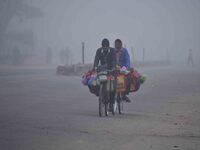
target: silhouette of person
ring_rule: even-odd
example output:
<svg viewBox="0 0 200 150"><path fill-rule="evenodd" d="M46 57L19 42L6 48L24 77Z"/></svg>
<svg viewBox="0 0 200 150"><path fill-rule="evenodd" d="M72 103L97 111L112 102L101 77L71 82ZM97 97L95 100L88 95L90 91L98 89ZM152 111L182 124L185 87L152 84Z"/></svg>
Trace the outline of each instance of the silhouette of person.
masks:
<svg viewBox="0 0 200 150"><path fill-rule="evenodd" d="M190 65L194 66L193 56L193 52L192 49L189 49L188 57L188 61L187 64Z"/></svg>

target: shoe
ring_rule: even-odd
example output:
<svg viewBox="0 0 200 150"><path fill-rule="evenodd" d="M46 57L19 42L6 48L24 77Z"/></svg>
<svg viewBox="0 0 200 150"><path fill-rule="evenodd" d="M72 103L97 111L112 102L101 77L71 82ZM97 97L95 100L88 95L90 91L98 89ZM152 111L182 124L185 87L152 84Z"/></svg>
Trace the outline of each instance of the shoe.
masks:
<svg viewBox="0 0 200 150"><path fill-rule="evenodd" d="M126 102L130 103L132 101L126 96L125 95L122 99Z"/></svg>

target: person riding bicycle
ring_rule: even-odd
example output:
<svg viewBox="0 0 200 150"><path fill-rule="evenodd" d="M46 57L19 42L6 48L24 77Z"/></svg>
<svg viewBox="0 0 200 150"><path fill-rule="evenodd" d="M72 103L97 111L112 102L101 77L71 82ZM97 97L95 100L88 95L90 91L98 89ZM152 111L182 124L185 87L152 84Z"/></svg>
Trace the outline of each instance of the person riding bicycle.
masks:
<svg viewBox="0 0 200 150"><path fill-rule="evenodd" d="M102 42L102 47L98 49L97 49L95 58L93 68L96 70L98 67L100 62L100 65L105 65L108 67L106 68L110 70L116 67L116 62L115 49L109 46L110 44L109 45L109 40L107 39L103 39Z"/></svg>
<svg viewBox="0 0 200 150"><path fill-rule="evenodd" d="M95 58L93 68L95 70L97 70L99 65L104 66L109 70L115 69L116 67L116 60L115 49L111 47L110 48L109 40L107 39L103 39L102 42L102 47L101 47L98 49L97 49ZM115 92L112 92L111 95L110 101L113 105L114 104Z"/></svg>
<svg viewBox="0 0 200 150"><path fill-rule="evenodd" d="M123 45L121 40L120 39L116 39L115 42L115 46L116 56L117 64L120 68L125 67L126 67L127 70L130 70L130 57L127 49L122 46ZM123 93L122 99L126 101L127 102L131 102L131 100L126 96L129 94L130 88L130 79L131 78L127 77L126 91L127 92Z"/></svg>

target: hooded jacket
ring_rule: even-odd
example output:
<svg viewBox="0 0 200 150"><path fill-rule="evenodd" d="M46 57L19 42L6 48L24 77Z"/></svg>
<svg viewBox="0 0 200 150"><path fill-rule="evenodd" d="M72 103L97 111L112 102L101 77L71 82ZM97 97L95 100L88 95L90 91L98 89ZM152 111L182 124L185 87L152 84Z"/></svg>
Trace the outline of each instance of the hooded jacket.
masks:
<svg viewBox="0 0 200 150"><path fill-rule="evenodd" d="M118 56L117 60L117 64L121 67L125 66L127 69L130 69L130 57L127 49L125 48L123 48L120 54L115 48L116 56L117 58Z"/></svg>
<svg viewBox="0 0 200 150"><path fill-rule="evenodd" d="M108 47L104 48L103 47L98 49L97 48L96 57L95 55L94 65L93 67L95 68L99 66L99 64L102 65L107 65L107 69L111 70L112 69L116 67L116 60L115 49L110 47L106 48Z"/></svg>

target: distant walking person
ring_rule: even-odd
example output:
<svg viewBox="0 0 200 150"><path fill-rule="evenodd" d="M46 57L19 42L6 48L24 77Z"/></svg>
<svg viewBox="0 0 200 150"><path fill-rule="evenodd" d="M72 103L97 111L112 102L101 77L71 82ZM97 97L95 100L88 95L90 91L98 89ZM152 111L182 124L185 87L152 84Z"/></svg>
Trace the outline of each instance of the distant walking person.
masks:
<svg viewBox="0 0 200 150"><path fill-rule="evenodd" d="M188 61L187 64L190 65L194 66L193 56L193 52L192 49L189 49L188 57Z"/></svg>

